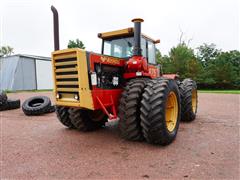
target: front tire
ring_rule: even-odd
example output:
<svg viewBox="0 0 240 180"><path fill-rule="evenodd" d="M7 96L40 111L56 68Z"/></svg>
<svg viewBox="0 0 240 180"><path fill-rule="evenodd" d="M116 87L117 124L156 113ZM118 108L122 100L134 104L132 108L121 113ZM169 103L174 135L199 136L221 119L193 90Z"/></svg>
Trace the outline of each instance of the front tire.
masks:
<svg viewBox="0 0 240 180"><path fill-rule="evenodd" d="M99 110L95 111L79 109L75 108L71 108L69 111L69 115L71 122L77 130L82 131L92 131L101 128L107 121L107 117L103 112Z"/></svg>
<svg viewBox="0 0 240 180"><path fill-rule="evenodd" d="M197 86L196 82L190 79L185 79L180 83L179 90L180 88L181 100L182 111L181 114L181 121L191 122L191 121L195 120L197 111L198 98L197 91Z"/></svg>
<svg viewBox="0 0 240 180"><path fill-rule="evenodd" d="M143 99L141 102L141 123L143 134L148 143L163 145L167 145L171 143L176 137L178 130L180 118L181 109L180 102L180 97L178 87L175 81L161 78L163 79L159 79L151 80L146 87L143 94Z"/></svg>
<svg viewBox="0 0 240 180"><path fill-rule="evenodd" d="M74 126L71 122L71 119L69 117L69 110L70 108L62 106L56 106L56 111L55 109L57 116L58 120L65 126L69 128L74 128Z"/></svg>

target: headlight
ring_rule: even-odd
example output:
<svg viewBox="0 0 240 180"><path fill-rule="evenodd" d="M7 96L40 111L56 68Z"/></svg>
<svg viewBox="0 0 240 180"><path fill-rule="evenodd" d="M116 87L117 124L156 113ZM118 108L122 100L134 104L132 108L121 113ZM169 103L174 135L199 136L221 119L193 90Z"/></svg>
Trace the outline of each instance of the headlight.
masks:
<svg viewBox="0 0 240 180"><path fill-rule="evenodd" d="M79 100L79 96L76 94L75 93L74 98L75 100Z"/></svg>
<svg viewBox="0 0 240 180"><path fill-rule="evenodd" d="M56 96L57 100L58 99L60 98L60 94L57 93Z"/></svg>

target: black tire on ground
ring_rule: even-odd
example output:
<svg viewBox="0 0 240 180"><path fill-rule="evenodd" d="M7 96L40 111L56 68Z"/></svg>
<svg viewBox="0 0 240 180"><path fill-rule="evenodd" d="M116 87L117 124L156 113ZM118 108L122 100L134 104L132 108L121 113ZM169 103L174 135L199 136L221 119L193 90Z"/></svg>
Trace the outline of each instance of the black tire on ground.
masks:
<svg viewBox="0 0 240 180"><path fill-rule="evenodd" d="M36 97L32 97L28 99L23 103L22 108L22 109L26 116L27 115L29 116L34 115L39 115L43 114L48 113L49 109L51 105L51 102L49 98L45 96L34 96Z"/></svg>
<svg viewBox="0 0 240 180"><path fill-rule="evenodd" d="M7 108L8 110L12 109L16 109L20 108L21 104L20 100L18 99L19 100L14 100L8 99L7 102Z"/></svg>
<svg viewBox="0 0 240 180"><path fill-rule="evenodd" d="M0 106L4 106L7 102L7 97L6 93L2 92L0 94Z"/></svg>
<svg viewBox="0 0 240 180"><path fill-rule="evenodd" d="M0 111L8 110L7 109L7 105L5 103L4 105L0 105Z"/></svg>
<svg viewBox="0 0 240 180"><path fill-rule="evenodd" d="M161 78L163 79L158 79L149 81L145 89L144 88L143 98L141 102L141 114L140 116L141 120L141 124L144 136L147 141L148 142L153 144L166 145L170 144L176 137L178 130L180 118L181 109L180 104L180 96L177 84L174 80L170 80ZM168 114L170 108L171 119L174 115L175 118L172 118L176 121L169 120ZM175 107L173 113L171 110L172 107ZM173 100L173 105L172 103L168 104ZM174 98L174 100L171 99Z"/></svg>
<svg viewBox="0 0 240 180"><path fill-rule="evenodd" d="M197 86L196 82L190 79L185 79L180 83L179 90L180 88L181 100L181 121L184 121L189 122L195 120L197 111L198 98L197 91Z"/></svg>
<svg viewBox="0 0 240 180"><path fill-rule="evenodd" d="M140 111L142 96L142 94L147 83L148 79L144 78L141 78L137 79L133 79L128 82L125 89L124 90L121 97L119 107L119 111L118 115L120 119L119 122L119 128L121 137L128 140L137 141L143 140L142 129L140 123Z"/></svg>
<svg viewBox="0 0 240 180"><path fill-rule="evenodd" d="M49 113L55 112L56 108L56 106L55 105L51 105L48 110L48 114Z"/></svg>
<svg viewBox="0 0 240 180"><path fill-rule="evenodd" d="M56 110L55 111L57 115L58 120L65 126L69 128L74 128L74 126L71 122L71 121L69 117L69 109L71 108L60 106L56 106Z"/></svg>
<svg viewBox="0 0 240 180"><path fill-rule="evenodd" d="M20 103L21 105L20 100L14 100L8 99L7 102L8 103L6 103L2 106L0 106L0 111L7 110L17 109L20 108Z"/></svg>
<svg viewBox="0 0 240 180"><path fill-rule="evenodd" d="M72 108L70 109L69 110L69 116L71 120L71 122L74 126L74 127L80 131L92 131L101 128L103 125L104 127L105 122L107 122L107 117L103 112L99 110L93 111L89 110L85 110L76 108Z"/></svg>

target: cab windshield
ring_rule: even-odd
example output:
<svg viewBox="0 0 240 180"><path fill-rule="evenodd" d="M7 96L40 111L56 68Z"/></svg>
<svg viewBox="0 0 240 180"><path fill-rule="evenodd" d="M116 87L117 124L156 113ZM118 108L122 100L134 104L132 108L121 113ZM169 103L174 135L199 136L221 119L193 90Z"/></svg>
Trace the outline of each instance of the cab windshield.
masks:
<svg viewBox="0 0 240 180"><path fill-rule="evenodd" d="M103 41L103 54L115 57L128 59L129 58L133 56L134 37L124 37L124 38L112 39L109 40L109 39ZM150 64L156 64L155 49L155 44L151 41L148 40L143 37L141 37L141 42L142 56L146 58Z"/></svg>
<svg viewBox="0 0 240 180"><path fill-rule="evenodd" d="M126 38L121 38L109 40L104 40L104 45L103 54L115 57L124 58L128 58L132 56L134 42L134 38L132 37L124 37Z"/></svg>

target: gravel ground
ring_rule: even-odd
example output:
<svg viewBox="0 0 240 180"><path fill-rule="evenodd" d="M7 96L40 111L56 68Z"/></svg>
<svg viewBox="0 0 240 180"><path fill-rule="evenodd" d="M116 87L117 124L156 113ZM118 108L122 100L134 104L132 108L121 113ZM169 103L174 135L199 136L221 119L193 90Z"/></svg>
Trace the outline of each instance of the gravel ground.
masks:
<svg viewBox="0 0 240 180"><path fill-rule="evenodd" d="M239 105L240 95L208 94L201 93L199 96L199 102L198 115L196 121L189 123L181 123L177 138L171 145L165 147L150 145L144 142L129 142L119 138L116 125L112 125L96 132L84 133L67 129L59 123L54 113L36 117L26 117L21 110L22 109L0 112L1 132L1 173L0 179L80 179L158 179L162 178L169 179L240 179L239 142ZM27 98L39 94L46 95L52 97L51 92L46 93L21 93L9 94L9 98L16 98L20 97L22 101Z"/></svg>

